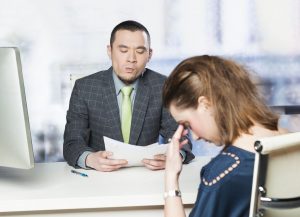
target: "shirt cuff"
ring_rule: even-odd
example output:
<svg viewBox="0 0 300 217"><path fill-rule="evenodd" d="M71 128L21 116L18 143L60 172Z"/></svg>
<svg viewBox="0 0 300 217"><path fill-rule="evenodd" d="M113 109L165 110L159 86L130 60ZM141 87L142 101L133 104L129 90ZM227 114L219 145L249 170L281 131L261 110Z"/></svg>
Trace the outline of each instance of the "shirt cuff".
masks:
<svg viewBox="0 0 300 217"><path fill-rule="evenodd" d="M86 151L84 152L80 155L80 156L77 161L77 165L82 168L85 169L91 169L86 166L86 161L87 155L88 155L93 152L89 151Z"/></svg>
<svg viewBox="0 0 300 217"><path fill-rule="evenodd" d="M182 158L182 162L184 162L186 158L186 152L183 150L179 150L180 154Z"/></svg>

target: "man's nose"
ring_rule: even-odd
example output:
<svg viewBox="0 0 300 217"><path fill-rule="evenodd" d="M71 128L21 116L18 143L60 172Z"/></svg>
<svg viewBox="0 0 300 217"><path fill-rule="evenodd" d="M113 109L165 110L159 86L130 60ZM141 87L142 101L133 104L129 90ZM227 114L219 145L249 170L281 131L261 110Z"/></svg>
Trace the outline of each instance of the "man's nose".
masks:
<svg viewBox="0 0 300 217"><path fill-rule="evenodd" d="M128 61L131 62L136 62L136 53L134 51L130 51L128 54Z"/></svg>

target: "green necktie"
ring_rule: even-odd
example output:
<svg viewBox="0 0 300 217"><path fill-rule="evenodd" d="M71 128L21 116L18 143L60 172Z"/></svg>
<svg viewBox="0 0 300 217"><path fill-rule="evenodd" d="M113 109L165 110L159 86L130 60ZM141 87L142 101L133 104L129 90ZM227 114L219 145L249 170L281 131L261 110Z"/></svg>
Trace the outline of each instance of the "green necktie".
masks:
<svg viewBox="0 0 300 217"><path fill-rule="evenodd" d="M129 143L130 132L132 115L132 111L131 100L130 96L132 92L133 88L134 87L128 86L126 86L121 89L122 95L122 116L121 125L123 138L125 143Z"/></svg>

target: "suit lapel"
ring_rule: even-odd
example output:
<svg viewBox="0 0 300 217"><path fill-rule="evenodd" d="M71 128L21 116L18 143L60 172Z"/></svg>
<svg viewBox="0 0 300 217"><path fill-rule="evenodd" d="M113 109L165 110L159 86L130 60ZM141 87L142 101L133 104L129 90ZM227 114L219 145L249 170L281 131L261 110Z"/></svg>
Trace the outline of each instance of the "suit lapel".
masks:
<svg viewBox="0 0 300 217"><path fill-rule="evenodd" d="M104 77L106 85L104 89L104 95L105 103L104 105L109 117L109 125L111 128L110 133L110 137L117 140L122 141L123 141L123 137L122 136L120 120L119 109L116 95L114 82L113 79L112 74L113 72L111 67L106 74L106 76Z"/></svg>
<svg viewBox="0 0 300 217"><path fill-rule="evenodd" d="M137 144L143 125L145 119L145 115L147 110L149 101L150 93L149 89L145 80L146 79L142 77L140 78L138 86L135 99L134 102L134 106L132 115L132 119L129 144Z"/></svg>

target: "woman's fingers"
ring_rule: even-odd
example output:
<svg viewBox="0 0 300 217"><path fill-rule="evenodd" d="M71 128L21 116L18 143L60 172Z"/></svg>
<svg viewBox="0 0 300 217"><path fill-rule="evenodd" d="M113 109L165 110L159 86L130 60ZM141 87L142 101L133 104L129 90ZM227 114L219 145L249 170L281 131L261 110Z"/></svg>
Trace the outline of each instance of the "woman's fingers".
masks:
<svg viewBox="0 0 300 217"><path fill-rule="evenodd" d="M184 140L180 142L179 147L181 150L182 146L183 146L188 143L188 139L184 139Z"/></svg>
<svg viewBox="0 0 300 217"><path fill-rule="evenodd" d="M174 139L179 141L179 140L182 136L184 132L184 128L183 125L180 124L174 134L172 138L172 141Z"/></svg>
<svg viewBox="0 0 300 217"><path fill-rule="evenodd" d="M169 143L168 149L167 151L169 156L172 156L174 153L179 152L180 143L180 139L182 135L184 129L182 125L179 125L171 140L170 145Z"/></svg>

